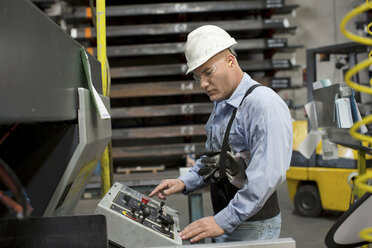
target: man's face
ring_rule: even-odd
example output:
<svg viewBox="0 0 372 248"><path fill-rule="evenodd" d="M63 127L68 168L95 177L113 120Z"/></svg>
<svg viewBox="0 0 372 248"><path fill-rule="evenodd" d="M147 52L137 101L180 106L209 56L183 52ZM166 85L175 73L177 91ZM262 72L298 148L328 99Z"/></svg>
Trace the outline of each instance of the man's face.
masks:
<svg viewBox="0 0 372 248"><path fill-rule="evenodd" d="M226 57L221 57L217 58L213 57L201 66L194 70L194 77L196 81L200 81L200 86L204 89L206 93L209 97L211 101L219 101L227 99L230 97L234 90L233 83L230 74Z"/></svg>

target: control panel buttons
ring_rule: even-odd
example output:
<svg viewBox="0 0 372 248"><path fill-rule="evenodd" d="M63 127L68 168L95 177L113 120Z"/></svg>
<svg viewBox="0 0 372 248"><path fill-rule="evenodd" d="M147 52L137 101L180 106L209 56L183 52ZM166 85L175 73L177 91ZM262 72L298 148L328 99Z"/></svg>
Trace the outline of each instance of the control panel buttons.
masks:
<svg viewBox="0 0 372 248"><path fill-rule="evenodd" d="M147 204L150 200L144 196L142 196L142 202L145 204Z"/></svg>

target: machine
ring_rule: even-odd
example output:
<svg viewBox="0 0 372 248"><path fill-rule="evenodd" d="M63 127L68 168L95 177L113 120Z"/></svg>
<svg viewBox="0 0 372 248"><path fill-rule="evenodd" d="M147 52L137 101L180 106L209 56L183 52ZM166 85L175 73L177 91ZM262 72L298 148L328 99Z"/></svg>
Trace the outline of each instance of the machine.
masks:
<svg viewBox="0 0 372 248"><path fill-rule="evenodd" d="M71 216L82 195L85 187L111 137L111 120L100 117L94 100L100 99L104 109L110 112L110 103L108 97L103 96L102 86L101 63L89 53L87 57L90 76L85 71L81 51L82 47L30 1L24 0L15 1L4 0L0 2L0 45L0 129L0 234L0 247L104 247L107 243L105 220L102 216ZM93 98L95 88L96 98Z"/></svg>
<svg viewBox="0 0 372 248"><path fill-rule="evenodd" d="M177 211L166 206L164 202L160 203L126 186L116 182L100 202L96 209L96 214L102 214L106 217L107 225L108 238L110 242L121 247L151 247L171 245L182 245L182 239L177 235L180 231L179 216Z"/></svg>

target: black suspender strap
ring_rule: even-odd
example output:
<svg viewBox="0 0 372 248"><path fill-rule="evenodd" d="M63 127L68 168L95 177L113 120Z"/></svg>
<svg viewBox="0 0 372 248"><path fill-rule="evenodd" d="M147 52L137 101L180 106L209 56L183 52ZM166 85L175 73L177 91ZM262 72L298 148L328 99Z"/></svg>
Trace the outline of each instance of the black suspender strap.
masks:
<svg viewBox="0 0 372 248"><path fill-rule="evenodd" d="M227 180L226 169L227 151L231 148L228 144L228 139L231 127L236 115L237 110L241 105L244 100L256 87L261 86L260 84L256 84L251 87L247 91L238 107L234 109L226 129L222 145L220 154L219 167L219 178L218 182L212 182L210 186L211 186L211 197L213 209L215 214L216 214L226 207L239 189L234 186ZM247 221L252 221L263 220L277 216L280 212L277 196L276 190L268 199L263 206L255 215L250 217Z"/></svg>
<svg viewBox="0 0 372 248"><path fill-rule="evenodd" d="M228 139L231 127L236 115L237 109L239 108L235 108L233 111L232 115L227 126L224 137L221 149L219 164L219 177L221 180L227 178L226 173L226 166L227 152L229 149L228 143ZM243 102L246 97L256 88L263 85L257 84L255 84L248 89L239 105L240 106Z"/></svg>

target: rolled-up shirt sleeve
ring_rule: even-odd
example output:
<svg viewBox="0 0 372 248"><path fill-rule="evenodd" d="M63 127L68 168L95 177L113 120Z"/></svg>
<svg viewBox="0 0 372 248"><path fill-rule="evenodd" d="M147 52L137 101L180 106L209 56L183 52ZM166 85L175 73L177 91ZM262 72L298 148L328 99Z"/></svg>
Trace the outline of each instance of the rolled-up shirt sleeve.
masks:
<svg viewBox="0 0 372 248"><path fill-rule="evenodd" d="M189 172L185 174L180 176L179 179L180 179L184 182L185 186L185 191L184 189L183 193L186 194L190 193L198 189L200 189L207 186L208 184L204 182L203 183L203 178L200 176L198 174L199 169L204 166L201 162L201 159L196 160L196 161L194 166L190 168Z"/></svg>
<svg viewBox="0 0 372 248"><path fill-rule="evenodd" d="M276 94L270 90L260 87L255 90L259 94L252 94L246 98L241 107L241 113L237 120L238 130L245 138L246 144L250 151L250 158L247 162L247 167L245 172L247 177L243 188L239 190L230 202L228 206L215 215L215 220L218 225L228 233L232 232L239 224L248 219L260 210L265 202L281 183L285 181L286 172L289 167L292 151L292 122L288 108L278 96L272 96L269 94ZM230 142L234 145L234 139Z"/></svg>

